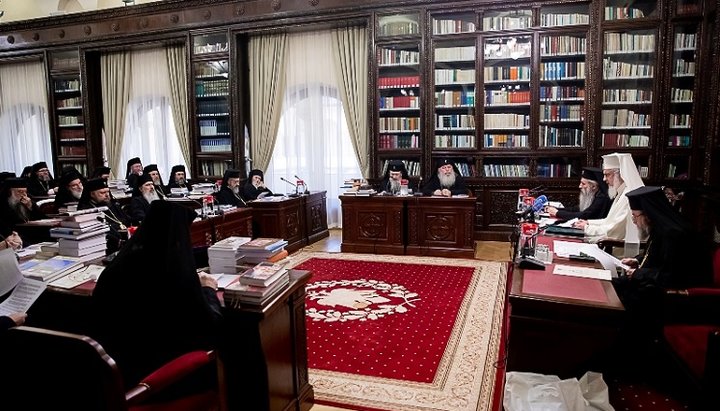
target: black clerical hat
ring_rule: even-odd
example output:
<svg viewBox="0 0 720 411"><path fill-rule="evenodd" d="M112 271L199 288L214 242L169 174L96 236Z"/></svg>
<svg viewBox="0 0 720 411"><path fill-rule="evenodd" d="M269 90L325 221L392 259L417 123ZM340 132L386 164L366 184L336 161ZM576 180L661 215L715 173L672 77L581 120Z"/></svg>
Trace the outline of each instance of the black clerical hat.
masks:
<svg viewBox="0 0 720 411"><path fill-rule="evenodd" d="M102 175L106 174L110 174L111 170L111 168L107 166L98 166L100 167L96 167L93 173L92 177L96 178L101 176Z"/></svg>
<svg viewBox="0 0 720 411"><path fill-rule="evenodd" d="M73 169L63 173L60 179L60 185L61 187L66 186L72 182L73 181L77 179L83 180L82 176L77 170Z"/></svg>
<svg viewBox="0 0 720 411"><path fill-rule="evenodd" d="M145 173L138 177L137 182L137 186L138 188L148 182L152 182L153 181L151 176L149 174Z"/></svg>
<svg viewBox="0 0 720 411"><path fill-rule="evenodd" d="M407 170L403 162L399 160L392 160L388 165L388 171L398 172L402 172Z"/></svg>
<svg viewBox="0 0 720 411"><path fill-rule="evenodd" d="M132 167L135 164L142 164L142 163L139 157L136 157L132 158L127 161L127 165L128 169Z"/></svg>
<svg viewBox="0 0 720 411"><path fill-rule="evenodd" d="M14 172L10 172L4 171L5 172L0 172L0 183L10 178L16 178L16 174Z"/></svg>
<svg viewBox="0 0 720 411"><path fill-rule="evenodd" d="M171 172L171 176L174 177L176 172L186 172L185 166L183 165L175 165L174 167L173 165Z"/></svg>
<svg viewBox="0 0 720 411"><path fill-rule="evenodd" d="M157 171L159 172L157 164L151 164L144 167L143 172L144 173L146 174L152 171Z"/></svg>
<svg viewBox="0 0 720 411"><path fill-rule="evenodd" d="M595 182L599 183L603 181L603 174L602 169L594 167L583 167L582 172L582 178L589 180L595 181Z"/></svg>
<svg viewBox="0 0 720 411"><path fill-rule="evenodd" d="M240 178L241 174L240 170L233 169L229 169L225 171L224 175L226 179L233 178Z"/></svg>
<svg viewBox="0 0 720 411"><path fill-rule="evenodd" d="M3 183L4 187L11 188L27 188L28 186L28 180L25 178L7 178Z"/></svg>
<svg viewBox="0 0 720 411"><path fill-rule="evenodd" d="M650 201L667 201L661 187L653 186L643 186L628 192L626 195L628 199L629 205L632 210L641 211L645 210L644 204Z"/></svg>
<svg viewBox="0 0 720 411"><path fill-rule="evenodd" d="M95 178L87 181L84 185L84 190L88 192L91 192L103 189L108 187L107 184L107 180L103 178Z"/></svg>
<svg viewBox="0 0 720 411"><path fill-rule="evenodd" d="M254 169L250 171L248 178L250 180L256 175L260 176L261 180L264 179L264 175L262 171L258 169Z"/></svg>
<svg viewBox="0 0 720 411"><path fill-rule="evenodd" d="M34 164L33 164L32 168L32 172L33 174L44 168L47 169L48 167L46 162L42 161Z"/></svg>

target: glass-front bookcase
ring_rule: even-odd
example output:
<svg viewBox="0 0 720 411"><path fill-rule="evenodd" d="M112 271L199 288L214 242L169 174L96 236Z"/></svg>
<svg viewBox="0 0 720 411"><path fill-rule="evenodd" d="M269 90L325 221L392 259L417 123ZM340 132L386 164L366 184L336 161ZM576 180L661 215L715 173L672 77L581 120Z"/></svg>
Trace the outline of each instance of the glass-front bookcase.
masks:
<svg viewBox="0 0 720 411"><path fill-rule="evenodd" d="M84 175L88 174L88 142L86 138L82 96L83 92L80 69L80 57L78 49L51 52L50 57L50 72L52 93L51 98L53 106L55 129L54 135L55 141L55 152L57 161L55 171L57 175L63 167L72 166Z"/></svg>
<svg viewBox="0 0 720 411"><path fill-rule="evenodd" d="M194 86L193 90L195 119L193 123L194 135L194 143L197 168L195 172L199 178L216 177L221 177L232 162L233 157L232 130L230 95L230 67L228 34L220 33L193 35L192 74Z"/></svg>

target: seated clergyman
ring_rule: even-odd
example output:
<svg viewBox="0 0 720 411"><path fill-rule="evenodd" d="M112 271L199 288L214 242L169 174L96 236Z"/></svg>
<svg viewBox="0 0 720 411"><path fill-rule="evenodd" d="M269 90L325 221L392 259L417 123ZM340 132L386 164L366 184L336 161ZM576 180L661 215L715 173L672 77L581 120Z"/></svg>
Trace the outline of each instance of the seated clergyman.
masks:
<svg viewBox="0 0 720 411"><path fill-rule="evenodd" d="M409 179L409 175L404 163L399 160L392 160L388 165L386 173L380 185L380 192L390 194L396 195L400 194L401 186L404 179L410 191L415 189L414 184Z"/></svg>
<svg viewBox="0 0 720 411"><path fill-rule="evenodd" d="M467 189L465 185L464 180L454 163L450 159L446 158L440 160L436 166L437 171L428 181L423 188L423 194L427 196L438 196L449 197L462 194L467 194Z"/></svg>
<svg viewBox="0 0 720 411"><path fill-rule="evenodd" d="M579 187L580 191L579 196L579 204L577 208L573 207L559 209L550 206L545 209L550 216L565 220L570 220L574 218L585 219L600 219L606 217L610 208L612 201L607 194L608 186L603 180L603 172L601 168L588 167L584 167L580 181Z"/></svg>

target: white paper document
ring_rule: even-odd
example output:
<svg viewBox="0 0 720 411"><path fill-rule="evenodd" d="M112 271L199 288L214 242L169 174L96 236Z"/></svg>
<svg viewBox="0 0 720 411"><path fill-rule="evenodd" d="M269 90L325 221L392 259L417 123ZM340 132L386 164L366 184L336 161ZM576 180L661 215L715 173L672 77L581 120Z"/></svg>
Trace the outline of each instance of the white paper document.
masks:
<svg viewBox="0 0 720 411"><path fill-rule="evenodd" d="M595 279L611 281L611 270L591 268L575 266L557 265L556 264L552 274L578 277Z"/></svg>
<svg viewBox="0 0 720 411"><path fill-rule="evenodd" d="M572 219L567 221L556 225L563 227L572 228L574 223L578 221L580 219L576 218L574 218Z"/></svg>
<svg viewBox="0 0 720 411"><path fill-rule="evenodd" d="M0 304L0 315L9 315L13 313L27 312L30 307L45 289L46 285L43 281L26 278L22 278L8 298L1 303Z"/></svg>
<svg viewBox="0 0 720 411"><path fill-rule="evenodd" d="M22 274L19 267L15 253L10 247L0 251L0 296L7 294L11 290L19 283L22 278Z"/></svg>
<svg viewBox="0 0 720 411"><path fill-rule="evenodd" d="M106 267L92 264L72 272L69 274L51 282L49 285L65 289L71 289L90 280L98 281L97 280L105 268Z"/></svg>
<svg viewBox="0 0 720 411"><path fill-rule="evenodd" d="M240 274L209 274L207 275L213 276L216 280L218 284L218 288L221 289L225 289L229 284L233 282L238 278L239 278Z"/></svg>
<svg viewBox="0 0 720 411"><path fill-rule="evenodd" d="M620 267L626 270L630 268L615 257L601 249L595 243L584 243L555 240L553 243L553 247L555 254L559 257L567 258L571 255L580 255L581 253L595 258L599 262L600 262L604 269L614 271L616 267Z"/></svg>

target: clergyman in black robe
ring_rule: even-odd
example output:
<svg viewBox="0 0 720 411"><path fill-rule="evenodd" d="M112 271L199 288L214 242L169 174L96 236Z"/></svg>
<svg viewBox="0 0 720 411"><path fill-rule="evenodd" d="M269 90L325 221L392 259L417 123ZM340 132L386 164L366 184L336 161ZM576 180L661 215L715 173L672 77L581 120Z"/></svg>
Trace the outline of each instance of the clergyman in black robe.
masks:
<svg viewBox="0 0 720 411"><path fill-rule="evenodd" d="M238 207L247 207L247 204L241 195L240 184L240 170L227 169L224 174L221 187L215 196L219 204L226 205L230 205Z"/></svg>
<svg viewBox="0 0 720 411"><path fill-rule="evenodd" d="M436 165L436 173L431 176L422 188L423 195L428 196L440 196L449 197L457 195L469 194L463 178L456 165L449 158L445 158L438 161Z"/></svg>
<svg viewBox="0 0 720 411"><path fill-rule="evenodd" d="M262 171L257 169L253 169L249 174L248 178L243 188L243 198L247 201L253 200L267 196L272 194L271 190L266 187L264 181L264 175Z"/></svg>
<svg viewBox="0 0 720 411"><path fill-rule="evenodd" d="M612 201L608 195L608 184L604 182L602 169L591 167L584 167L582 173L579 186L580 191L578 207L570 207L558 209L554 207L547 207L546 211L552 217L564 220L570 220L574 218L585 219L601 219L606 217L609 211Z"/></svg>

